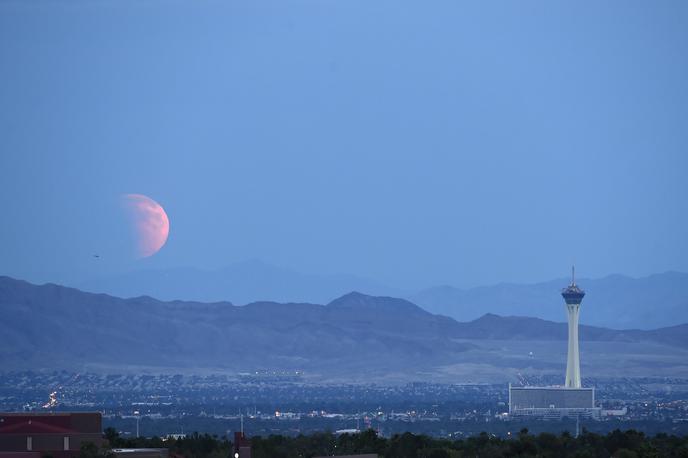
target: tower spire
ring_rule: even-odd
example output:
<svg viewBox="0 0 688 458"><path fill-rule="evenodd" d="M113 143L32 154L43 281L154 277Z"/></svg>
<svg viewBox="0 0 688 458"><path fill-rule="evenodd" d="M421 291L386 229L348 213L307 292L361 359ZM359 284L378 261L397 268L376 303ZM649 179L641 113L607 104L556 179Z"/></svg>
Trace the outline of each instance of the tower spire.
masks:
<svg viewBox="0 0 688 458"><path fill-rule="evenodd" d="M571 283L574 287L575 285L575 265L572 265L572 281Z"/></svg>

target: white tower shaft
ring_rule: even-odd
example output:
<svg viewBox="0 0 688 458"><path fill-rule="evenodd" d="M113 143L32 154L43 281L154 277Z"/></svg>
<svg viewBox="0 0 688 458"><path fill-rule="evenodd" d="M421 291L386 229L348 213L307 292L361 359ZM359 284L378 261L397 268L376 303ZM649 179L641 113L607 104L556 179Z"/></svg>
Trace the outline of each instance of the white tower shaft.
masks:
<svg viewBox="0 0 688 458"><path fill-rule="evenodd" d="M579 351L578 327L580 304L567 304L568 326L568 353L565 386L568 388L581 388Z"/></svg>

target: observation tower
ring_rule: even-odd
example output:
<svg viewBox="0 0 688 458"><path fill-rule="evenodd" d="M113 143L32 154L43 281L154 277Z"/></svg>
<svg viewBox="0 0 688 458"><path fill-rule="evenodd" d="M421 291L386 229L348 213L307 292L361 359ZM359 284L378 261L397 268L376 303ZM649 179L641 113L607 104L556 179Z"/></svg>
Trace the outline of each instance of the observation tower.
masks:
<svg viewBox="0 0 688 458"><path fill-rule="evenodd" d="M562 295L565 301L566 305L568 320L568 353L565 383L565 388L581 388L579 349L578 328L580 305L586 293L575 284L575 268L572 266L572 275L571 284L566 288L562 290Z"/></svg>
<svg viewBox="0 0 688 458"><path fill-rule="evenodd" d="M550 419L560 419L565 417L576 418L590 418L599 419L601 414L601 408L595 406L595 387L583 388L581 384L578 333L578 326L580 306L585 292L575 284L575 271L572 267L572 275L571 284L561 292L566 304L568 320L568 354L565 386L513 386L509 385L509 415L515 417L528 417Z"/></svg>

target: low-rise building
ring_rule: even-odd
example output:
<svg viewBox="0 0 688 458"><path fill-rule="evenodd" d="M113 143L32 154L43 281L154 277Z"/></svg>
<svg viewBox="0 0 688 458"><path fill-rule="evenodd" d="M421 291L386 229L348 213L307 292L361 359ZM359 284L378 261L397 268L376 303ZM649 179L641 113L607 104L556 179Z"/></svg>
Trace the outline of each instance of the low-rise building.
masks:
<svg viewBox="0 0 688 458"><path fill-rule="evenodd" d="M69 458L78 456L82 444L89 442L101 447L103 443L101 413L90 413L0 413L0 452L11 452L38 453L42 455L50 454L54 458Z"/></svg>
<svg viewBox="0 0 688 458"><path fill-rule="evenodd" d="M558 419L565 417L598 418L602 409L595 407L594 388L541 387L513 387L509 385L509 415L513 417L523 416Z"/></svg>

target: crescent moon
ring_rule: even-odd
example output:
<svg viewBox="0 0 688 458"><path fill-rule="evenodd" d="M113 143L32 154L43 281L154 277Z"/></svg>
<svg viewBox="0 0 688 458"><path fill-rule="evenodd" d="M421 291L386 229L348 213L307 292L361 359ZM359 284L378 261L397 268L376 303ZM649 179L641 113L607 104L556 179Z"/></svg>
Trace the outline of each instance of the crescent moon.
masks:
<svg viewBox="0 0 688 458"><path fill-rule="evenodd" d="M167 240L169 233L169 220L165 211L161 205L152 199L142 194L127 194L123 196L123 205L133 225L136 236L136 253L139 258L149 257L155 254L163 247Z"/></svg>

